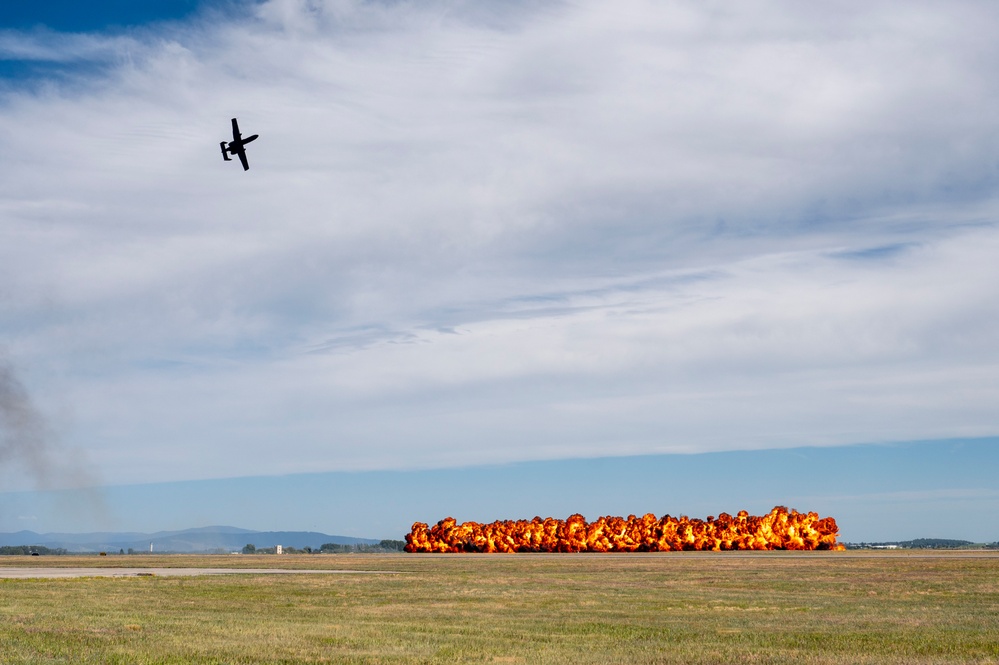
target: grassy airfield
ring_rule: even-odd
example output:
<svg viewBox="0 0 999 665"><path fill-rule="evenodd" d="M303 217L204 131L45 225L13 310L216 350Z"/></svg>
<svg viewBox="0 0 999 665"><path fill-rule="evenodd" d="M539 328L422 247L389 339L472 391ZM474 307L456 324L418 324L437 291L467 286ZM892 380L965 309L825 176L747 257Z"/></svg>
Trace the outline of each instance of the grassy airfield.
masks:
<svg viewBox="0 0 999 665"><path fill-rule="evenodd" d="M0 566L280 568L399 571L384 575L236 575L189 577L148 576L0 580L0 662L11 663L618 663L999 663L999 553L908 552L712 553L541 555L381 555L0 557Z"/></svg>

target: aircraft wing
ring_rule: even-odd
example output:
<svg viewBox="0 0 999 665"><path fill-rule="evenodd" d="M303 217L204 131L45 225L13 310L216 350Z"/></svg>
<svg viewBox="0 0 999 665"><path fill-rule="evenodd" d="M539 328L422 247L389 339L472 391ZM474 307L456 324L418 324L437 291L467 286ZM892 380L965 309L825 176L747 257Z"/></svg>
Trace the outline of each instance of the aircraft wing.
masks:
<svg viewBox="0 0 999 665"><path fill-rule="evenodd" d="M238 126L237 119L233 117L231 120L233 136L233 141L238 141L240 138L240 134Z"/></svg>
<svg viewBox="0 0 999 665"><path fill-rule="evenodd" d="M245 150L241 146L237 153L239 159L242 164L244 171L249 170L248 162Z"/></svg>

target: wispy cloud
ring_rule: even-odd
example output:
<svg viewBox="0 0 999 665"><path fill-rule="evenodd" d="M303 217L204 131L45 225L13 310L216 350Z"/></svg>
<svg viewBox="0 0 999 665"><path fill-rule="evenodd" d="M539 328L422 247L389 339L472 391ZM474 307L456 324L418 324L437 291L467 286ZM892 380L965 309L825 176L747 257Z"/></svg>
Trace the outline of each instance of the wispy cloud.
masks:
<svg viewBox="0 0 999 665"><path fill-rule="evenodd" d="M121 36L113 37L91 34L69 34L43 30L37 30L28 33L10 30L0 30L0 59L66 63L86 61L91 62L119 61L133 51L146 52L147 46L137 39Z"/></svg>
<svg viewBox="0 0 999 665"><path fill-rule="evenodd" d="M112 62L85 82L8 87L0 107L0 331L43 394L73 405L73 439L116 478L150 480L346 468L401 468L571 456L765 447L995 434L996 334L998 134L988 110L997 106L995 14L985 3L855 4L833 12L766 0L725 6L641 2L472 5L270 0L217 23L210 17L108 37L2 33L4 57ZM246 133L259 133L246 174L220 161L217 146L235 115Z"/></svg>

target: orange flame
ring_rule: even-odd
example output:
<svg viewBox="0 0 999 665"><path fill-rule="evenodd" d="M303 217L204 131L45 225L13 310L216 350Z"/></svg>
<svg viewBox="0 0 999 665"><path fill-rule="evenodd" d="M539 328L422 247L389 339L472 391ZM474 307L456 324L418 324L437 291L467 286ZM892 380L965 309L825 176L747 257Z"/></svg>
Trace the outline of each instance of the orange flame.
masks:
<svg viewBox="0 0 999 665"><path fill-rule="evenodd" d="M843 550L843 546L837 543L838 527L833 517L820 519L816 512L802 513L779 506L763 516L751 516L743 510L734 517L722 512L717 518L710 516L705 520L666 516L661 519L650 513L640 517L602 517L589 524L582 515L575 514L564 520L536 517L532 520L498 521L483 525L475 522L458 523L450 516L429 529L427 524L416 521L406 539L405 551L412 553L467 553L560 552L656 552L694 550Z"/></svg>

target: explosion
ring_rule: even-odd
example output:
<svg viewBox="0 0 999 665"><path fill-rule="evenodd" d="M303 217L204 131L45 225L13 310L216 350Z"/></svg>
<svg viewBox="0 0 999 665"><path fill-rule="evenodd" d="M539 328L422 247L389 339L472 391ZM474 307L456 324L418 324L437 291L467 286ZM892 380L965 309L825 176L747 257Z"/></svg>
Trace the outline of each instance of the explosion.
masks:
<svg viewBox="0 0 999 665"><path fill-rule="evenodd" d="M838 527L833 517L820 518L816 512L802 513L779 506L763 516L752 516L742 510L734 517L722 512L717 518L710 516L705 520L666 516L661 519L650 513L640 517L631 515L626 519L607 515L589 524L582 515L575 514L564 520L536 517L532 520L498 521L487 524L472 522L459 523L449 516L432 527L420 522L415 522L406 538L405 552L414 553L619 552L657 552L695 550L843 550L843 546L837 543Z"/></svg>

